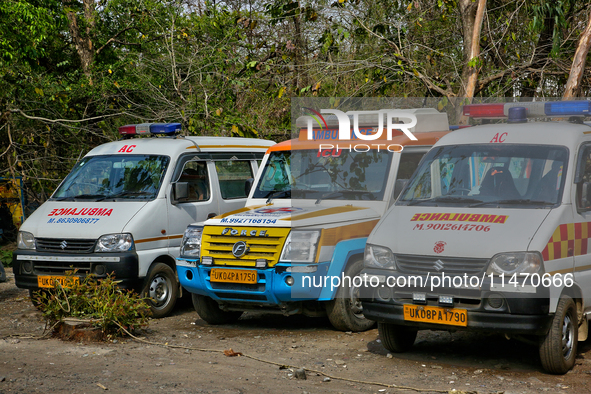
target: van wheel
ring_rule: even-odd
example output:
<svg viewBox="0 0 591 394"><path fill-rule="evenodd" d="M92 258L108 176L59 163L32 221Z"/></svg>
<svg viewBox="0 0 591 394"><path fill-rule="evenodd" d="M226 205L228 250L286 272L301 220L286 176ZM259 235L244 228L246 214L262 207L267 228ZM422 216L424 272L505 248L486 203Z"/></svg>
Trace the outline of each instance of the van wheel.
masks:
<svg viewBox="0 0 591 394"><path fill-rule="evenodd" d="M577 351L578 337L578 329L577 310L573 299L567 296L562 296L559 302L548 333L542 340L539 350L542 366L547 372L555 374L564 374L570 370L574 365Z"/></svg>
<svg viewBox="0 0 591 394"><path fill-rule="evenodd" d="M142 293L144 297L148 298L148 303L153 318L160 318L168 316L174 308L179 292L179 286L177 282L175 273L171 267L163 263L157 263L153 265L148 274L146 284Z"/></svg>
<svg viewBox="0 0 591 394"><path fill-rule="evenodd" d="M199 317L211 325L228 324L236 322L244 312L238 311L224 311L220 309L218 303L209 297L192 293L192 299L193 305Z"/></svg>
<svg viewBox="0 0 591 394"><path fill-rule="evenodd" d="M388 350L397 353L405 352L412 348L417 336L417 330L415 329L399 325L384 323L379 322L378 325L378 332L383 345Z"/></svg>
<svg viewBox="0 0 591 394"><path fill-rule="evenodd" d="M0 283L8 281L7 280L7 279L4 267L2 262L0 262Z"/></svg>
<svg viewBox="0 0 591 394"><path fill-rule="evenodd" d="M365 331L372 328L376 322L364 318L359 288L352 286L348 286L350 283L343 283L336 293L335 298L327 303L326 308L327 314L330 321L334 328L341 331L349 331L358 332ZM363 260L357 260L348 266L345 270L345 277L351 278L351 282L359 275L363 267Z"/></svg>

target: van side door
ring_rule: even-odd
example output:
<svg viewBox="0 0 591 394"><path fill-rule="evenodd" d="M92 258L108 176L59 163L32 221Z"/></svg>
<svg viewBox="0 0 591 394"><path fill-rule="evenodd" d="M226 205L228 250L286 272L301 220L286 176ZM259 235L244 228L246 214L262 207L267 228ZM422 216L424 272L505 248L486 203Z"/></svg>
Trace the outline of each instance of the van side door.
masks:
<svg viewBox="0 0 591 394"><path fill-rule="evenodd" d="M212 175L211 157L209 154L200 153L185 155L180 157L174 170L169 191L167 194L169 253L175 257L179 255L180 244L185 230L189 224L206 220L211 215L217 215L219 211L219 192L217 188L217 180L215 171Z"/></svg>
<svg viewBox="0 0 591 394"><path fill-rule="evenodd" d="M578 153L577 166L575 176L575 185L576 189L574 206L574 223L580 223L580 241L575 239L574 250L574 274L575 282L579 284L583 291L584 308L587 311L591 310L591 248L588 249L589 238L591 240L591 143L586 143L581 146Z"/></svg>

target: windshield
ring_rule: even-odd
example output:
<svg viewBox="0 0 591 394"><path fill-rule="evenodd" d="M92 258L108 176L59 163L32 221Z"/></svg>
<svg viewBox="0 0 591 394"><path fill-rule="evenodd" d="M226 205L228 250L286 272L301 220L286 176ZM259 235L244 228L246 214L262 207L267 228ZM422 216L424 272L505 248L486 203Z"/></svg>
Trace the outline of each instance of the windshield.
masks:
<svg viewBox="0 0 591 394"><path fill-rule="evenodd" d="M168 156L140 155L110 155L108 156L93 156L83 158L75 167L52 196L52 200L63 200L84 199L93 201L109 199L146 200L155 198L161 185L162 179L169 161Z"/></svg>
<svg viewBox="0 0 591 394"><path fill-rule="evenodd" d="M488 145L467 145L443 146L433 149L428 153L399 199L396 205L442 205L475 207L490 205L540 207L557 205L563 192L568 151L565 147L555 146L502 144Z"/></svg>
<svg viewBox="0 0 591 394"><path fill-rule="evenodd" d="M319 152L316 148L309 150L301 150L273 152L262 170L262 174L253 195L254 198L281 198L331 200L382 200L388 177L392 154L386 151L379 151L360 152L341 150L331 150Z"/></svg>

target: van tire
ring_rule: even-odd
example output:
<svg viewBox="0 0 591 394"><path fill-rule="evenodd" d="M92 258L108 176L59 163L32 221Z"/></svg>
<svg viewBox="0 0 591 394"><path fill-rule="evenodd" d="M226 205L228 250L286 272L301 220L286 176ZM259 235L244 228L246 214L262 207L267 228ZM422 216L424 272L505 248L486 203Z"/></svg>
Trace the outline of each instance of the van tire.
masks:
<svg viewBox="0 0 591 394"><path fill-rule="evenodd" d="M4 267L2 263L0 261L0 283L8 281L7 280L7 279Z"/></svg>
<svg viewBox="0 0 591 394"><path fill-rule="evenodd" d="M546 336L542 338L539 350L542 365L545 371L554 374L565 374L574 366L577 353L578 337L578 327L577 310L576 305L572 298L568 296L561 296L549 330Z"/></svg>
<svg viewBox="0 0 591 394"><path fill-rule="evenodd" d="M414 344L417 336L417 329L399 325L378 322L378 328L379 336L384 347L388 350L395 353L401 353L410 350Z"/></svg>
<svg viewBox="0 0 591 394"><path fill-rule="evenodd" d="M201 319L212 325L229 324L236 322L244 312L239 311L224 311L220 309L218 304L216 301L209 297L192 293L192 300L195 310Z"/></svg>
<svg viewBox="0 0 591 394"><path fill-rule="evenodd" d="M173 310L179 294L179 285L176 278L176 275L172 268L166 264L159 262L153 265L149 271L144 289L142 295L148 299L147 303L149 307L153 318L162 318L168 316Z"/></svg>
<svg viewBox="0 0 591 394"><path fill-rule="evenodd" d="M348 286L341 285L335 295L334 299L328 302L326 306L327 315L334 328L341 331L347 331L360 332L368 330L375 326L375 322L368 319L363 316L363 311L359 294L359 290ZM363 260L357 260L347 266L345 270L344 275L352 279L360 274L363 267Z"/></svg>

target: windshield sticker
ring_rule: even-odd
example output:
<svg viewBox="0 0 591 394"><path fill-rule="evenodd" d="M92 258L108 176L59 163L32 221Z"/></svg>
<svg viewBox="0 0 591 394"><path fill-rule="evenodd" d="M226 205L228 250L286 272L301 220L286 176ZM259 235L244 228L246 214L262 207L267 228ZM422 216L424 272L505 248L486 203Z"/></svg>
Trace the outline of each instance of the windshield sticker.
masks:
<svg viewBox="0 0 591 394"><path fill-rule="evenodd" d="M90 216L109 216L113 213L113 209L105 208L61 208L57 209L53 209L47 216L76 216L80 215L85 216L83 215Z"/></svg>
<svg viewBox="0 0 591 394"><path fill-rule="evenodd" d="M470 222L495 223L504 224L509 215L481 214L453 213L418 213L413 215L410 221L451 221Z"/></svg>

